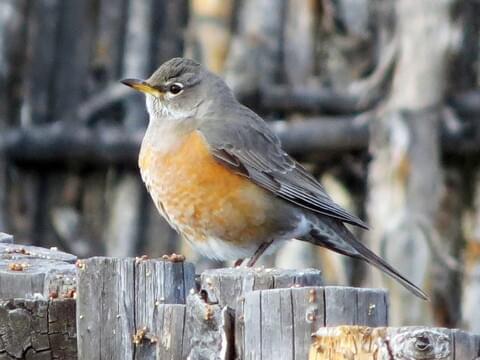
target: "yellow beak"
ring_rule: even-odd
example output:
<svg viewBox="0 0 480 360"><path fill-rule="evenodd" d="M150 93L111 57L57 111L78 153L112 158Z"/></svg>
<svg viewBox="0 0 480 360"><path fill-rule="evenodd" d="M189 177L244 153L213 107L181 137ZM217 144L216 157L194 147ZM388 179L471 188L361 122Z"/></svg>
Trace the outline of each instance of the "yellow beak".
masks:
<svg viewBox="0 0 480 360"><path fill-rule="evenodd" d="M136 79L125 79L121 80L121 82L126 85L138 91L158 97L163 93L158 89L150 85L145 81Z"/></svg>

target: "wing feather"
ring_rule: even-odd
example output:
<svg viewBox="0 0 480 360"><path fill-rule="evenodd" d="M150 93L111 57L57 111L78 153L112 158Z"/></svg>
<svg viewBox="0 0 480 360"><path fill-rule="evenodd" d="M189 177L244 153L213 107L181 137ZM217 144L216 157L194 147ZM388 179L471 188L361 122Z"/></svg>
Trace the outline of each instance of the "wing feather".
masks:
<svg viewBox="0 0 480 360"><path fill-rule="evenodd" d="M347 212L333 201L320 183L282 149L278 137L272 133L267 124L253 112L247 108L240 105L239 109L227 115L228 120L217 118L210 118L202 123L198 130L203 135L210 147L212 153L218 162L228 167L237 173L250 179L255 183L285 200L320 214L334 218L367 229L367 225L357 217Z"/></svg>

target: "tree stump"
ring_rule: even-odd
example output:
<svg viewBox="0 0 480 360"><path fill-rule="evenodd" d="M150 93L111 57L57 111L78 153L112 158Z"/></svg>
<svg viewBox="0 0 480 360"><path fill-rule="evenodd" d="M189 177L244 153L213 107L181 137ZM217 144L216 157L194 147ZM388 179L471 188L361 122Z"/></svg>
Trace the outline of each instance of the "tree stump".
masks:
<svg viewBox="0 0 480 360"><path fill-rule="evenodd" d="M94 257L79 263L78 277L77 318L79 359L155 359L157 353L162 355L161 359L176 359L181 352L181 342L183 331L185 311L184 306L170 306L166 304L185 304L187 295L194 286L194 266L172 257L170 260L133 258L110 258Z"/></svg>
<svg viewBox="0 0 480 360"><path fill-rule="evenodd" d="M314 342L310 349L309 360L354 359L374 360L379 359L389 360L402 359L416 360L433 359L458 360L472 360L477 359L480 353L480 336L469 334L463 331L440 328L414 327L383 327L375 328L356 326L341 326L330 328L320 328L314 336Z"/></svg>
<svg viewBox="0 0 480 360"><path fill-rule="evenodd" d="M360 289L345 287L305 287L297 288L280 289L256 291L246 294L244 308L244 319L245 335L243 341L245 360L290 359L306 359L312 342L311 336L314 332L323 327L344 324L355 324L359 325L372 324L379 326L387 324L387 296L385 291L373 289Z"/></svg>

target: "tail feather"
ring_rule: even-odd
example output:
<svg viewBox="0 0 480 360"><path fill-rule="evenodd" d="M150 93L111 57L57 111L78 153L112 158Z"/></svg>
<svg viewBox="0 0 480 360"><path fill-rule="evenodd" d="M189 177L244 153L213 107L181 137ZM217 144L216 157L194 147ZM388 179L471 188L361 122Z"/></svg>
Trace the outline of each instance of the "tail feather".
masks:
<svg viewBox="0 0 480 360"><path fill-rule="evenodd" d="M308 237L301 239L329 249L344 255L363 260L379 269L397 281L408 290L418 297L424 300L429 300L428 296L418 287L401 274L383 259L377 255L356 239L354 235L339 221L327 219L333 223L323 222L313 227Z"/></svg>

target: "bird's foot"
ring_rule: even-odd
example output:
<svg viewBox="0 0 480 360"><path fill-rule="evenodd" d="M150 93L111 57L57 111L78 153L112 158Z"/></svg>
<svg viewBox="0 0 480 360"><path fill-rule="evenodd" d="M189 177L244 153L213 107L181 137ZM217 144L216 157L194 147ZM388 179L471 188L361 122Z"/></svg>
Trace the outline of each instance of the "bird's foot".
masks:
<svg viewBox="0 0 480 360"><path fill-rule="evenodd" d="M274 241L269 241L271 242L265 242L260 245L252 257L250 258L246 264L246 267L251 268L249 267L253 267L261 256L272 243Z"/></svg>
<svg viewBox="0 0 480 360"><path fill-rule="evenodd" d="M236 268L241 267L241 266L244 261L244 259L237 259L234 263L233 267Z"/></svg>

